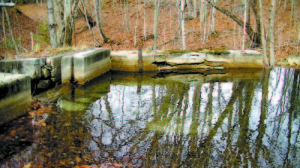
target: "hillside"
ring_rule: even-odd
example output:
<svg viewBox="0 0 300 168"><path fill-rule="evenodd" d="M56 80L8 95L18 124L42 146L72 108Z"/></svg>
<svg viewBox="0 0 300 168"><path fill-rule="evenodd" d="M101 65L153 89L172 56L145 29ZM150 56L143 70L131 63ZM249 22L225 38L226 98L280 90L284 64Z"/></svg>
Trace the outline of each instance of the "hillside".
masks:
<svg viewBox="0 0 300 168"><path fill-rule="evenodd" d="M84 16L78 16L75 20L75 32L73 40L73 45L80 46L84 45L93 47L98 45L98 41L105 47L113 50L124 49L136 49L139 45L144 49L151 49L153 42L153 25L154 11L155 7L152 1L147 3L146 7L146 17L147 37L145 41L143 36L144 26L144 5L141 1L138 6L135 1L130 1L128 11L128 23L126 23L126 9L124 5L118 1L104 1L101 7L101 17L103 32L111 39L109 44L103 44L96 27L92 27L89 31ZM221 47L229 49L242 49L243 29L239 26L230 18L218 11L216 14L216 32L210 32L211 18L211 6L207 3L206 14L206 19L205 23L200 24L199 16L196 18L187 18L185 23L186 31L186 41L188 49L209 48L217 48ZM48 36L40 30L38 25L46 25L47 17L46 3L41 6L35 4L19 5L15 8L19 10L11 9L9 11L11 20L13 25L16 38L20 39L20 45L24 48L23 52L30 51L30 31L40 36ZM276 59L284 58L288 55L296 54L300 54L299 44L295 43L295 37L297 37L299 29L291 16L291 5L288 3L285 9L282 4L277 4L275 26L275 47ZM181 49L180 29L177 20L178 18L176 8L176 1L167 1L162 1L160 10L158 30L159 34L158 39L158 49ZM243 4L239 3L234 3L230 0L219 2L218 4L241 17L243 16ZM265 0L264 5L265 25L268 26L268 19L270 2ZM0 54L14 54L13 48L5 49L3 39L1 45ZM251 26L255 29L255 17L251 10ZM40 49L34 53L37 53L42 50L47 47L47 43L40 42ZM88 10L93 13L93 5L86 5ZM247 35L246 47L250 47L250 40ZM134 45L135 35L135 30L137 35L137 46ZM1 29L3 30L2 22ZM9 33L6 27L7 34Z"/></svg>

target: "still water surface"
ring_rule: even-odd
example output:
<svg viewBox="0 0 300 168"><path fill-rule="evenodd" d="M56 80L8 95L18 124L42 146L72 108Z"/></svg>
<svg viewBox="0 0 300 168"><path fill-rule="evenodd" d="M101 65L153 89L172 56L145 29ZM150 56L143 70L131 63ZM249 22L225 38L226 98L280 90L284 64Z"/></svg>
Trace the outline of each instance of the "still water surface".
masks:
<svg viewBox="0 0 300 168"><path fill-rule="evenodd" d="M61 87L38 96L39 99L49 101L46 105L35 105L43 108L33 107L33 112L1 127L0 136L0 168L13 167L74 167L78 166L103 167L249 167L300 167L299 131L300 95L299 79L300 70L278 68L270 71L249 70L243 71L218 71L216 75L208 72L189 74L180 73L172 74L146 74L142 75L132 74L108 74L92 82L86 86L76 87Z"/></svg>

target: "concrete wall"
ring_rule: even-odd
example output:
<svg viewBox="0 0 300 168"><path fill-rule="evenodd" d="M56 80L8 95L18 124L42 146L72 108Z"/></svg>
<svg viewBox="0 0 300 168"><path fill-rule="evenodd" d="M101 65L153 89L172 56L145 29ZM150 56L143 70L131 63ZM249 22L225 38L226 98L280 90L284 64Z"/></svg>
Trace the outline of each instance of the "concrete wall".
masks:
<svg viewBox="0 0 300 168"><path fill-rule="evenodd" d="M109 71L110 71L111 67L110 58L110 50L108 49L90 49L92 50L88 50L76 53L72 56L66 56L62 58L61 68L62 72L62 83L67 83L71 81L69 80L74 80L74 82L80 84L84 84L89 81Z"/></svg>
<svg viewBox="0 0 300 168"><path fill-rule="evenodd" d="M5 73L22 74L30 77L31 79L40 78L42 77L42 74L41 67L45 65L45 58L28 58L26 59L17 60L7 61L0 61L0 72Z"/></svg>
<svg viewBox="0 0 300 168"><path fill-rule="evenodd" d="M61 64L62 62L62 58L65 57L71 56L75 53L71 52L73 53L61 54L59 55L46 57L46 65L52 68L50 69L51 73L51 78L52 82L61 82L61 78L62 76L61 71L62 73L62 68Z"/></svg>
<svg viewBox="0 0 300 168"><path fill-rule="evenodd" d="M0 125L6 122L16 118L22 115L23 115L30 110L31 100L31 88L30 77L28 76L17 74L0 73Z"/></svg>
<svg viewBox="0 0 300 168"><path fill-rule="evenodd" d="M138 57L138 50L120 50L118 51L112 51L111 54L111 70L113 71L132 72L139 72ZM157 66L153 64L151 64L155 61L153 55L150 55L145 52L142 52L143 60L143 71L157 71Z"/></svg>
<svg viewBox="0 0 300 168"><path fill-rule="evenodd" d="M71 80L74 80L72 79L73 77L73 69L74 71L73 67L74 63L73 59L73 55L68 55L70 56L66 56L62 57L61 64L61 81L63 84L66 83L70 83Z"/></svg>

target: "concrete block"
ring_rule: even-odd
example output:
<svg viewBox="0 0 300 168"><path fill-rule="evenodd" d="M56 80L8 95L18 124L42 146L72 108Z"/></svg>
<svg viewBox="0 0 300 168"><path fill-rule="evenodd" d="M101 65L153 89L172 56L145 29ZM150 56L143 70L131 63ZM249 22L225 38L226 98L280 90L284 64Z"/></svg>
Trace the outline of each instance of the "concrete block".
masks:
<svg viewBox="0 0 300 168"><path fill-rule="evenodd" d="M45 58L27 58L25 59L16 60L6 61L0 61L0 72L5 73L22 74L28 76L30 76L31 79L41 78L42 76L41 67L45 65Z"/></svg>
<svg viewBox="0 0 300 168"><path fill-rule="evenodd" d="M30 110L31 100L31 80L29 76L22 75L20 74L16 74L0 73L0 125L11 120L23 115Z"/></svg>
<svg viewBox="0 0 300 168"><path fill-rule="evenodd" d="M71 57L76 52L72 52L68 53L61 54L54 56L50 56L46 57L46 65L51 67L51 78L52 82L58 83L56 82L61 82L62 78L62 68L69 68L71 67L67 67L62 64L62 61L63 57ZM66 62L66 59L65 60Z"/></svg>
<svg viewBox="0 0 300 168"><path fill-rule="evenodd" d="M139 72L138 57L138 50L121 50L117 51L112 51L111 54L111 71L133 72ZM143 66L143 71L146 72L153 71L157 71L157 66L153 64L152 64L155 60L153 54L149 54L145 52L142 52Z"/></svg>
<svg viewBox="0 0 300 168"><path fill-rule="evenodd" d="M91 49L93 50L88 50L84 51L74 54L73 58L74 64L74 81L79 84L83 84L109 71L110 71L111 66L110 59L110 50L108 49Z"/></svg>
<svg viewBox="0 0 300 168"><path fill-rule="evenodd" d="M62 57L61 62L61 80L62 84L70 83L71 80L73 80L73 56L71 55L66 56Z"/></svg>

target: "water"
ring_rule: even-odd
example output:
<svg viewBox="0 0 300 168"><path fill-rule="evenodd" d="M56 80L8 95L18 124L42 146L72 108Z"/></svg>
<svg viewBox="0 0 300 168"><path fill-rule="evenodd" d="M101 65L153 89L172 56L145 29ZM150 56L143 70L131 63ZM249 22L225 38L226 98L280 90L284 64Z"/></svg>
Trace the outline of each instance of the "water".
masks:
<svg viewBox="0 0 300 168"><path fill-rule="evenodd" d="M31 113L1 127L0 138L0 167L74 167L78 166L87 167L239 167L299 167L300 156L299 129L300 94L299 81L300 70L278 68L271 71L248 70L216 71L212 73L206 71L191 74L179 73L137 75L139 74L108 74L84 87L61 87L38 96L39 99L49 101L46 105L36 101Z"/></svg>

